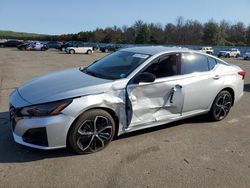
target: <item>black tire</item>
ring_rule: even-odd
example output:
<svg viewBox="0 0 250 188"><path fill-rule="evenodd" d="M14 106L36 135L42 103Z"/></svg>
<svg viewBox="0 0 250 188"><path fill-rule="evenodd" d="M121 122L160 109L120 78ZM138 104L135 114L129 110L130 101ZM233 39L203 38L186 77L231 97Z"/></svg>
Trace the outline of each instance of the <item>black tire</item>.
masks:
<svg viewBox="0 0 250 188"><path fill-rule="evenodd" d="M225 55L226 58L230 58L230 55L228 54Z"/></svg>
<svg viewBox="0 0 250 188"><path fill-rule="evenodd" d="M93 109L95 110L90 110L82 114L74 123L71 128L68 135L68 143L71 148L78 154L94 153L103 149L111 142L114 136L115 132L115 122L111 115L106 111L99 109ZM95 126L97 128L94 130Z"/></svg>
<svg viewBox="0 0 250 188"><path fill-rule="evenodd" d="M70 50L69 51L70 54L75 54L75 50L72 49Z"/></svg>
<svg viewBox="0 0 250 188"><path fill-rule="evenodd" d="M2 48L6 47L2 44L0 46Z"/></svg>
<svg viewBox="0 0 250 188"><path fill-rule="evenodd" d="M208 115L209 116L211 120L215 121L219 121L224 119L228 114L231 108L233 100L232 101L232 96L229 91L223 90L217 95L215 99Z"/></svg>
<svg viewBox="0 0 250 188"><path fill-rule="evenodd" d="M88 50L87 53L87 54L91 55L92 54L92 50Z"/></svg>
<svg viewBox="0 0 250 188"><path fill-rule="evenodd" d="M42 46L41 51L45 51L46 50L44 46L43 48Z"/></svg>
<svg viewBox="0 0 250 188"><path fill-rule="evenodd" d="M22 51L26 50L26 48L27 47L23 46L21 48Z"/></svg>
<svg viewBox="0 0 250 188"><path fill-rule="evenodd" d="M234 57L238 58L239 56L239 54L235 54L237 55Z"/></svg>

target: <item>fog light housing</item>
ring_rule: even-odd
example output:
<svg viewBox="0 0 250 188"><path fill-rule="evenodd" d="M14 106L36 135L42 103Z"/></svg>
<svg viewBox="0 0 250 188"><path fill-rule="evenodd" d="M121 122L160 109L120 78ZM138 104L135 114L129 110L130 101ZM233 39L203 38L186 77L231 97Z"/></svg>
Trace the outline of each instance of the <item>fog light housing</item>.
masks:
<svg viewBox="0 0 250 188"><path fill-rule="evenodd" d="M48 142L46 128L44 127L42 128L34 128L27 130L23 136L22 137L23 141L28 143L41 146L45 146L48 147Z"/></svg>

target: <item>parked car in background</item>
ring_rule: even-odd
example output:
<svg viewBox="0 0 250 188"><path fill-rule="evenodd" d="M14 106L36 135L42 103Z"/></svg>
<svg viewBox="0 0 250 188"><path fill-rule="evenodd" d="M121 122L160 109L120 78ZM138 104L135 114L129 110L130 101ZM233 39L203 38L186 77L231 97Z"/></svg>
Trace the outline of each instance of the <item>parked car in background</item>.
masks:
<svg viewBox="0 0 250 188"><path fill-rule="evenodd" d="M68 41L64 43L59 47L59 50L64 51L65 51L67 47L72 47L78 45L82 43L81 41Z"/></svg>
<svg viewBox="0 0 250 188"><path fill-rule="evenodd" d="M120 45L110 44L106 44L108 45L104 45L100 46L100 51L103 52L107 52L105 53L109 52L113 52L116 51L122 47Z"/></svg>
<svg viewBox="0 0 250 188"><path fill-rule="evenodd" d="M53 41L48 41L50 42L46 42L45 45L48 47L46 48L50 48L59 49L61 47L62 43L63 42Z"/></svg>
<svg viewBox="0 0 250 188"><path fill-rule="evenodd" d="M16 47L21 44L22 44L22 42L17 40L8 40L4 42L2 42L0 43L0 47L3 47L1 48L6 47Z"/></svg>
<svg viewBox="0 0 250 188"><path fill-rule="evenodd" d="M111 54L97 61L86 68L74 68L48 74L34 79L12 92L9 99L11 124L14 140L18 143L26 146L44 150L69 147L79 154L96 152L102 150L111 142L114 137L130 132L160 125L205 113L213 121L221 121L229 114L231 107L235 105L243 95L245 72L238 66L229 64L221 59L197 51L159 46L145 47L125 48Z"/></svg>
<svg viewBox="0 0 250 188"><path fill-rule="evenodd" d="M219 51L218 56L219 57L228 57L226 58L235 57L236 58L240 56L240 52L239 49L235 48L231 48L233 49L229 49L225 51Z"/></svg>
<svg viewBox="0 0 250 188"><path fill-rule="evenodd" d="M203 47L199 49L199 51L205 53L209 54L213 54L214 52L213 48L211 47Z"/></svg>
<svg viewBox="0 0 250 188"><path fill-rule="evenodd" d="M92 47L88 47L84 45L77 45L73 47L67 47L65 51L66 53L71 54L83 53L86 54L91 54L93 53L93 49Z"/></svg>
<svg viewBox="0 0 250 188"><path fill-rule="evenodd" d="M44 51L48 49L48 47L44 44L40 42L28 42L21 44L17 46L18 49L23 50L28 50L32 51L30 50L39 51Z"/></svg>
<svg viewBox="0 0 250 188"><path fill-rule="evenodd" d="M244 56L243 54L243 59L246 60L250 59L250 50L249 52L245 52Z"/></svg>

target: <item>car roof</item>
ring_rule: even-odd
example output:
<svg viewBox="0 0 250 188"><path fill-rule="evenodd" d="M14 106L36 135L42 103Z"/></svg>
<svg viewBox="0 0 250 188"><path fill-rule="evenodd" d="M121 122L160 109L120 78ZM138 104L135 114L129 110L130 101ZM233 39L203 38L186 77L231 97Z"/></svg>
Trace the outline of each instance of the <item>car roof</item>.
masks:
<svg viewBox="0 0 250 188"><path fill-rule="evenodd" d="M169 52L178 52L193 51L186 48L173 47L157 46L145 46L143 47L138 47L126 48L119 50L122 51L126 51L130 52L146 54L151 55L155 55L159 53L166 52L166 53Z"/></svg>

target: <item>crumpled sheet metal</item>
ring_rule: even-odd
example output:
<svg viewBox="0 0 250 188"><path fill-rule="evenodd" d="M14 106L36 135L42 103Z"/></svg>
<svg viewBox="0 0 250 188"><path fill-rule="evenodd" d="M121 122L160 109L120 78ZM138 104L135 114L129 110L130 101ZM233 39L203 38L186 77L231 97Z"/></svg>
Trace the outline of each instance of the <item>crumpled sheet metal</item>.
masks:
<svg viewBox="0 0 250 188"><path fill-rule="evenodd" d="M164 82L161 83L154 84L142 86L132 85L128 87L128 93L132 108L131 123L129 126L135 126L140 124L164 120L164 119L179 116L181 112L182 108L182 103L184 99L181 88L176 88L171 84ZM172 100L171 98L172 95Z"/></svg>

